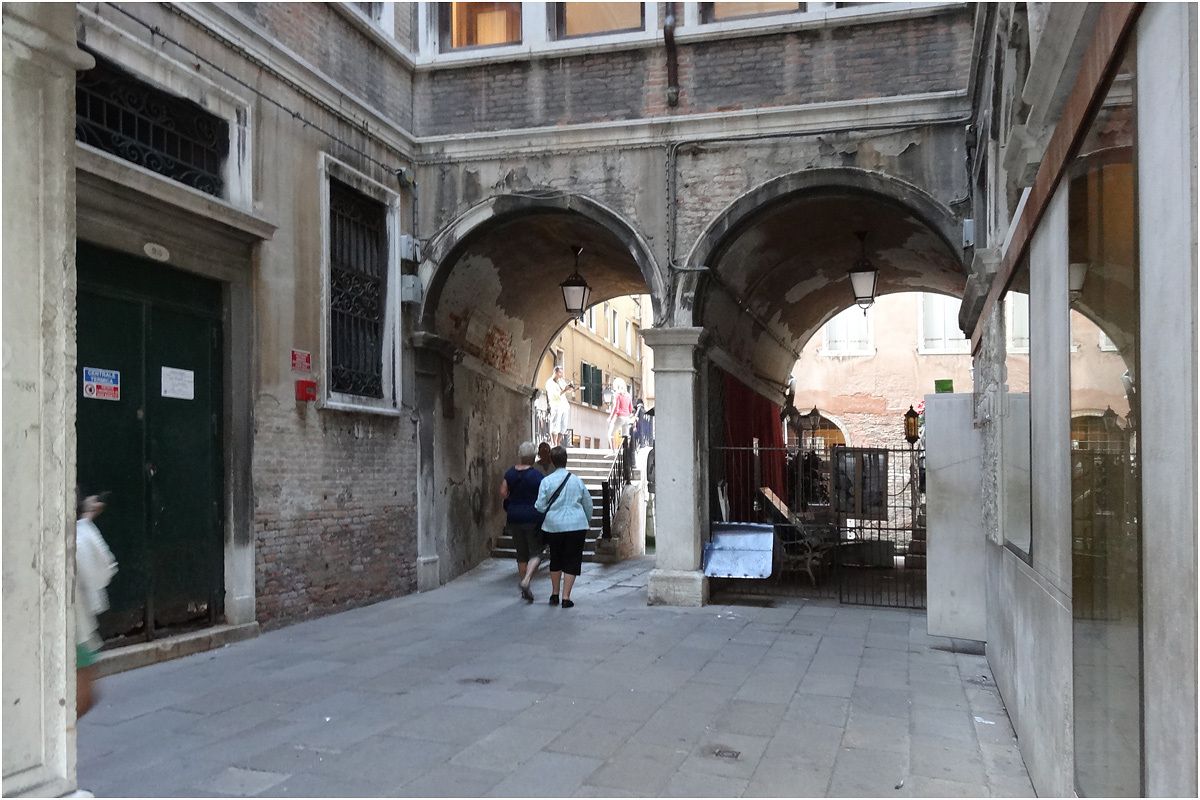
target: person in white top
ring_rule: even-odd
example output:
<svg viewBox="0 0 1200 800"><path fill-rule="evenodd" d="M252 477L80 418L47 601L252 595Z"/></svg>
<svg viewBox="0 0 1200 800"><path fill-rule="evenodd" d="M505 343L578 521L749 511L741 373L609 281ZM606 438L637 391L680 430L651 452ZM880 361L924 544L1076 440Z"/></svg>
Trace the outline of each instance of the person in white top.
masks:
<svg viewBox="0 0 1200 800"><path fill-rule="evenodd" d="M559 446L567 427L567 419L569 411L569 401L566 393L575 391L575 385L565 380L562 366L556 364L551 378L547 380L545 388L550 417L549 428L551 446Z"/></svg>
<svg viewBox="0 0 1200 800"><path fill-rule="evenodd" d="M77 655L77 717L81 717L94 705L95 699L93 690L95 657L100 643L96 616L109 608L106 589L117 572L117 563L93 520L103 511L105 505L98 496L92 495L79 502L76 532L76 574L75 597Z"/></svg>

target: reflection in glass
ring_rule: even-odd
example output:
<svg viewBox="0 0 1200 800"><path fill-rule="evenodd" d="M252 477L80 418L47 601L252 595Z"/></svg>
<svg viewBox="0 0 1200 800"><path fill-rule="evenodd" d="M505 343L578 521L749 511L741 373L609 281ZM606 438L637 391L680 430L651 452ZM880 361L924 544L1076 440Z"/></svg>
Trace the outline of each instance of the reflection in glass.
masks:
<svg viewBox="0 0 1200 800"><path fill-rule="evenodd" d="M521 42L521 2L452 2L438 4L442 49L449 49L516 44Z"/></svg>
<svg viewBox="0 0 1200 800"><path fill-rule="evenodd" d="M556 38L565 38L603 34L642 29L644 4L639 2L562 2L554 4Z"/></svg>
<svg viewBox="0 0 1200 800"><path fill-rule="evenodd" d="M1028 557L1032 551L1031 506L1031 458L1029 294L1030 274L1029 262L1025 259L1018 268L1002 300L1006 332L1005 385L1000 423L1002 468L1001 473L1002 528L1006 542Z"/></svg>
<svg viewBox="0 0 1200 800"><path fill-rule="evenodd" d="M1069 260L1075 268L1072 277L1072 322L1080 347L1070 357L1074 708L1076 787L1080 796L1138 796L1142 790L1141 695L1140 474L1136 448L1139 317L1134 145L1133 60L1131 47L1069 169ZM1101 350L1100 341L1117 348Z"/></svg>

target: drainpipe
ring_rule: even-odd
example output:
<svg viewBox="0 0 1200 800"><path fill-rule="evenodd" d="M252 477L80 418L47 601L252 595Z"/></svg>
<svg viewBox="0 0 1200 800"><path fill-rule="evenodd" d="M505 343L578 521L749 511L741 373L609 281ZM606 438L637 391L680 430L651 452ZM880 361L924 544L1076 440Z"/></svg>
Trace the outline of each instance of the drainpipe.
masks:
<svg viewBox="0 0 1200 800"><path fill-rule="evenodd" d="M666 5L666 14L664 22L664 37L667 61L667 102L670 107L677 107L679 97L678 74L678 55L675 40L676 14L676 3L669 1Z"/></svg>

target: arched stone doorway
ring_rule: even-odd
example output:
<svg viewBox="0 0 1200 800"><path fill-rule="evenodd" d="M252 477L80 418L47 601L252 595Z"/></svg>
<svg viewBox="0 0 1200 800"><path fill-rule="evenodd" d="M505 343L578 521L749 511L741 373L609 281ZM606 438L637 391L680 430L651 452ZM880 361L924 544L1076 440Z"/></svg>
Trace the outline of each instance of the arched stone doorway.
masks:
<svg viewBox="0 0 1200 800"><path fill-rule="evenodd" d="M848 272L864 253L855 232L866 231L865 255L878 270L877 295L916 291L961 296L966 282L960 220L952 210L916 186L879 173L856 169L808 170L774 179L736 200L700 235L674 285L674 320L679 327L651 332L647 340L655 349L659 398L657 414L658 447L681 452L663 475L664 460L658 460L658 516L665 522L658 530L659 568L651 575L650 602L700 604L707 599L707 583L699 571L702 543L711 523L712 503L708 456L722 441L725 415L723 389L730 377L768 403L781 404L788 375L809 337L853 299ZM665 389L663 370L670 372L671 390ZM687 464L689 447L697 456Z"/></svg>
<svg viewBox="0 0 1200 800"><path fill-rule="evenodd" d="M548 190L495 196L471 208L432 239L418 273L424 296L413 332L419 447L418 470L418 584L421 589L433 588L471 568L489 554L488 541L503 527L503 513L495 490L504 471L515 458L518 443L529 437L529 412L537 366L548 344L569 320L559 285L574 269L574 247L583 247L578 268L593 289L592 304L628 294L649 294L657 318L663 305L665 283L645 238L627 221L591 198Z"/></svg>

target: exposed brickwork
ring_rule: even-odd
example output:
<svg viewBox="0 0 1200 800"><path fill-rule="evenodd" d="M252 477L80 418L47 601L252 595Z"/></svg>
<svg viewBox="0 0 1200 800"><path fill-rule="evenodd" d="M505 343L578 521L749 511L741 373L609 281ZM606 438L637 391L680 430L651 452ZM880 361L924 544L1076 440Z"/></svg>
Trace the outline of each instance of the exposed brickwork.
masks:
<svg viewBox="0 0 1200 800"><path fill-rule="evenodd" d="M371 415L286 409L264 400L257 408L254 467L257 617L262 625L276 626L405 594L415 590L416 544L415 451L413 425L409 420Z"/></svg>
<svg viewBox="0 0 1200 800"><path fill-rule="evenodd" d="M434 70L417 77L416 103L421 134L438 134L626 119L667 114L686 114L964 89L969 71L972 30L971 12L965 10L935 16L685 44L679 46L680 102L673 108L666 105L666 52L662 46L560 58Z"/></svg>
<svg viewBox="0 0 1200 800"><path fill-rule="evenodd" d="M413 128L412 74L391 55L324 3L238 3L238 10L263 28L273 38L279 41L348 90L359 93L361 98L394 122L408 130ZM397 15L403 16L402 9L397 7Z"/></svg>

